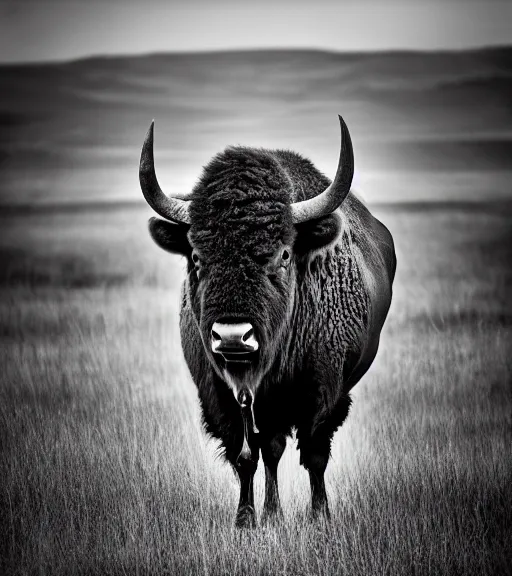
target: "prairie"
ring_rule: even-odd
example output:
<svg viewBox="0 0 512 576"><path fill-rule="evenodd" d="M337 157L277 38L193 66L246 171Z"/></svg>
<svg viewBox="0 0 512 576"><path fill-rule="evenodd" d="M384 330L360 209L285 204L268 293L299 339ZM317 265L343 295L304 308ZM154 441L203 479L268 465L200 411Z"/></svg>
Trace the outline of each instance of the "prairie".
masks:
<svg viewBox="0 0 512 576"><path fill-rule="evenodd" d="M64 63L0 66L0 206L140 200L137 173L140 148L151 119L155 118L155 159L163 189L188 194L198 174L198 168L226 146L239 144L272 148L289 148L307 156L329 176L337 165L339 149L338 113L343 115L351 131L356 156L356 182L371 201L454 201L510 199L512 114L509 101L512 88L512 51L511 47L455 52L410 52L336 53L308 50L287 50L150 55L137 57L99 57Z"/></svg>
<svg viewBox="0 0 512 576"><path fill-rule="evenodd" d="M292 438L278 470L286 523L239 533L233 526L238 486L230 468L216 457L216 445L202 433L196 392L184 362L178 336L179 289L185 263L153 246L146 229L147 209L129 205L67 209L16 210L0 215L0 380L0 572L13 575L106 574L345 574L357 575L390 574L507 574L512 570L512 369L510 352L512 341L512 206L502 203L375 206L374 211L393 232L399 257L394 299L375 364L352 392L353 406L345 424L336 434L326 478L333 516L330 523L310 522L308 474L300 467ZM256 480L257 512L261 511L264 481L261 463Z"/></svg>
<svg viewBox="0 0 512 576"><path fill-rule="evenodd" d="M440 53L377 53L343 54L303 50L190 54L156 54L138 57L93 58L74 62L0 67L0 457L0 573L20 575L223 574L480 575L512 573L512 368L511 364L512 324L511 86L512 54L511 48ZM238 493L235 475L216 455L216 445L202 433L196 393L183 359L178 336L178 295L185 264L152 245L145 224L150 213L142 202L136 176L140 147L151 118L156 118L156 165L164 190L188 193L201 165L227 144L294 148L331 176L339 156L337 113L345 117L353 136L358 182L374 210L395 236L398 260L394 299L375 364L354 390L352 412L335 438L326 480L333 516L330 524L312 523L309 517L309 482L291 438L278 472L286 523L245 533L232 529ZM260 466L256 480L257 510L262 511L263 473Z"/></svg>

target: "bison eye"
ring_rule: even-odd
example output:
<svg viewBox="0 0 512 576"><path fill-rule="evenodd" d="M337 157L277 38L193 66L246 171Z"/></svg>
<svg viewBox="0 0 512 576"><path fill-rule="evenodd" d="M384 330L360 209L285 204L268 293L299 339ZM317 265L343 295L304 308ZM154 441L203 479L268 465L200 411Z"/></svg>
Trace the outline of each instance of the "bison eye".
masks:
<svg viewBox="0 0 512 576"><path fill-rule="evenodd" d="M283 262L286 263L289 261L290 257L290 252L286 249L284 250L283 251L281 257Z"/></svg>
<svg viewBox="0 0 512 576"><path fill-rule="evenodd" d="M197 266L200 264L200 260L198 255L196 254L198 253L193 252L192 255L192 259L193 263Z"/></svg>

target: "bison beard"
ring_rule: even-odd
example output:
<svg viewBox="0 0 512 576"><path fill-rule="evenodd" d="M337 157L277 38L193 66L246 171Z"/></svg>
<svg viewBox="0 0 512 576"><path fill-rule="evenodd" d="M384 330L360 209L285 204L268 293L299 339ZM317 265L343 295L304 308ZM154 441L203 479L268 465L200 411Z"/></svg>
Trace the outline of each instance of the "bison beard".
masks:
<svg viewBox="0 0 512 576"><path fill-rule="evenodd" d="M313 515L329 516L324 479L333 434L347 416L350 404L349 392L369 368L377 352L380 333L389 308L396 263L392 237L386 229L349 190L353 173L353 153L348 129L341 119L342 145L338 170L332 183L308 161L294 152L245 148L229 148L215 157L206 167L190 198L167 197L161 190L155 175L153 156L153 124L148 132L141 156L140 179L145 199L164 220L150 219L150 233L160 248L187 257L187 277L183 285L180 318L180 331L184 355L198 391L206 431L219 440L240 481L240 499L236 519L236 526L255 526L253 480L261 450L265 471L266 484L263 521L282 517L276 471L288 437L296 429L301 463L309 471Z"/></svg>

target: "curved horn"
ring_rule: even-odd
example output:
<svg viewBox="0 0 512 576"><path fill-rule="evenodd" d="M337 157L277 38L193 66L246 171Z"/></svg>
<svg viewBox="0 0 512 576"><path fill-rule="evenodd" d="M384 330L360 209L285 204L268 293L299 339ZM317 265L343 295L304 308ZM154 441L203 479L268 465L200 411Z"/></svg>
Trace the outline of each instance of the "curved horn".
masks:
<svg viewBox="0 0 512 576"><path fill-rule="evenodd" d="M351 138L347 127L341 116L339 116L341 131L341 148L339 162L336 174L330 186L321 193L313 198L291 204L292 217L294 223L299 223L318 218L330 214L340 206L350 191L354 170L354 159Z"/></svg>
<svg viewBox="0 0 512 576"><path fill-rule="evenodd" d="M190 218L188 208L191 200L186 200L170 197L164 194L160 187L156 176L154 164L153 142L154 130L154 121L152 121L143 145L141 154L139 170L139 178L142 192L146 200L153 210L162 217L177 223L190 224Z"/></svg>

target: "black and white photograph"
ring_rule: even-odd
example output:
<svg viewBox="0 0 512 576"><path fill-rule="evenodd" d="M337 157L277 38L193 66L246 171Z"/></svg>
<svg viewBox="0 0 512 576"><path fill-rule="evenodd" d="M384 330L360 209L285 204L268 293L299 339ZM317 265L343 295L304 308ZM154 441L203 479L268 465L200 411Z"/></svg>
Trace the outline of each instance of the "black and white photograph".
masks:
<svg viewBox="0 0 512 576"><path fill-rule="evenodd" d="M506 576L512 574L512 3L508 0L217 0L0 0L0 574L7 576L381 576Z"/></svg>

